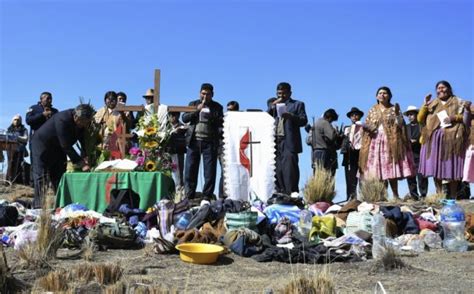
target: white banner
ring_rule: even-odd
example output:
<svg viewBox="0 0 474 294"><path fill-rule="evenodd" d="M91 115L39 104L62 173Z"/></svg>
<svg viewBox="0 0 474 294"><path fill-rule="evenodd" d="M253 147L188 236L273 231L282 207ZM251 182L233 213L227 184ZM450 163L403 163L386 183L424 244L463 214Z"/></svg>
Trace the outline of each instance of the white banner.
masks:
<svg viewBox="0 0 474 294"><path fill-rule="evenodd" d="M274 119L267 112L226 112L224 119L224 188L229 198L235 200L242 200L249 201L257 198L265 202L274 192L275 186L275 164Z"/></svg>

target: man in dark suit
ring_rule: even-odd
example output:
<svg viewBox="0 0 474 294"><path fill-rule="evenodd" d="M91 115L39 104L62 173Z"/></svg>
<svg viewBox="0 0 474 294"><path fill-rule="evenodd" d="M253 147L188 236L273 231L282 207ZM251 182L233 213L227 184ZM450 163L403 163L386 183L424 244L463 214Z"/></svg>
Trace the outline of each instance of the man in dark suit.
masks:
<svg viewBox="0 0 474 294"><path fill-rule="evenodd" d="M89 126L94 114L93 108L88 104L81 104L74 109L70 109L60 112L53 116L40 128L35 133L32 140L33 152L33 174L35 191L33 204L34 208L41 208L45 192L45 170L49 171L54 191L56 191L60 180L66 169L67 155L74 164L81 166L83 171L87 171L90 169L88 165L87 160L78 155L73 146L77 141L81 141L81 146L84 146L83 138L83 133L86 127ZM84 158L86 154L82 154Z"/></svg>
<svg viewBox="0 0 474 294"><path fill-rule="evenodd" d="M362 124L360 121L364 114L361 110L356 107L352 107L350 111L346 115L351 121L351 126L346 127L344 130L344 138L342 143L341 152L343 156L342 164L344 167L345 173L347 201L357 198L357 189L358 181L357 174L358 170L359 154L361 146L362 128Z"/></svg>
<svg viewBox="0 0 474 294"><path fill-rule="evenodd" d="M35 132L49 119L59 111L56 108L52 107L52 94L48 92L43 92L40 96L40 101L36 104L31 106L28 110L26 114L26 120L25 118L26 123L30 126L30 133L29 137L30 143L30 153L32 159L32 154L33 150L32 145L32 139Z"/></svg>
<svg viewBox="0 0 474 294"><path fill-rule="evenodd" d="M173 170L172 175L173 179L175 183L176 191L180 191L184 186L184 157L186 153L186 140L185 136L186 128L183 123L179 120L180 112L169 112L168 115L169 122L172 128L171 134L168 143L166 150L170 153L172 157L172 161L176 166L176 170Z"/></svg>
<svg viewBox="0 0 474 294"><path fill-rule="evenodd" d="M416 171L418 171L420 159L421 146L420 141L421 131L421 127L417 120L417 116L419 111L416 106L408 106L407 111L403 113L409 120L408 124L406 125L407 135L410 140L412 149L415 166ZM411 177L407 179L409 191L410 196L418 201L421 195L422 198L426 197L428 189L428 179L421 174L417 172L416 176Z"/></svg>
<svg viewBox="0 0 474 294"><path fill-rule="evenodd" d="M304 103L291 98L291 84L284 82L277 85L277 99L272 101L267 112L274 117L276 129L275 133L276 143L276 185L277 191L287 194L299 191L298 186L300 176L298 162L298 154L302 152L302 143L301 139L300 128L307 124L307 117Z"/></svg>
<svg viewBox="0 0 474 294"><path fill-rule="evenodd" d="M218 103L212 100L214 94L212 85L208 83L201 84L200 99L191 102L189 105L198 107L195 112L185 113L182 118L184 123L189 123L189 127L186 132L186 142L187 148L185 168L185 193L187 198L191 199L195 197L201 154L203 158L204 178L204 185L202 193L207 200L210 200L213 196L215 184L217 159L218 155L219 133L219 129L222 128L223 118L223 107Z"/></svg>

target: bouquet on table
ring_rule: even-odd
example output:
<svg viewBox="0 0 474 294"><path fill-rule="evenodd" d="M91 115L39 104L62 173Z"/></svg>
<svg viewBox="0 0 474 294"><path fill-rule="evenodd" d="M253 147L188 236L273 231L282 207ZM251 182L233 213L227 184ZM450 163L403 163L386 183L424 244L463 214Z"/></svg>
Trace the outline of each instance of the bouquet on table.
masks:
<svg viewBox="0 0 474 294"><path fill-rule="evenodd" d="M169 124L159 121L157 114L150 115L146 115L140 118L138 125L138 130L136 133L139 140L139 147L132 147L129 152L132 160L135 160L138 165L137 170L148 171L158 171L163 172L171 176L171 173L174 167L173 166L170 154L165 151L172 130Z"/></svg>

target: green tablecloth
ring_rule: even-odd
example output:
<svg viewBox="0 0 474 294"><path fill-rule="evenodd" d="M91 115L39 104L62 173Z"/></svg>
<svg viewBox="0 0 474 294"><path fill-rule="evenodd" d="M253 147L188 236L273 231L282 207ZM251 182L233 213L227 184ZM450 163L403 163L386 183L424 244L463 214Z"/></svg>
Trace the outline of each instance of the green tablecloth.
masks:
<svg viewBox="0 0 474 294"><path fill-rule="evenodd" d="M174 192L174 182L171 178L159 172L92 172L90 173L65 173L61 179L56 196L56 207L63 207L71 203L80 203L92 210L99 212L103 212L108 205L110 198L110 191L113 189L131 189L140 195L140 208L145 209L151 206L161 199L161 197L167 196Z"/></svg>

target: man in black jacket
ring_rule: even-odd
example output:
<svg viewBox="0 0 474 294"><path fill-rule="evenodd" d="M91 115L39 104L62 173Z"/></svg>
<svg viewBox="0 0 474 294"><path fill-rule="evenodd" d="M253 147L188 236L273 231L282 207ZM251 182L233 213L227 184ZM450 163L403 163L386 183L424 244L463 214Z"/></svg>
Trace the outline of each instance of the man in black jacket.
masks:
<svg viewBox="0 0 474 294"><path fill-rule="evenodd" d="M301 139L300 128L307 124L307 117L304 103L291 98L291 84L284 82L277 84L277 99L267 101L269 108L267 112L275 118L276 134L276 188L278 192L281 192L289 195L293 192L299 192L298 185L300 175L298 163L298 154L302 152L302 143Z"/></svg>
<svg viewBox="0 0 474 294"><path fill-rule="evenodd" d="M82 166L82 171L87 171L90 169L86 160L82 158L78 155L73 146L77 141L81 141L81 146L84 146L83 137L84 129L89 126L94 114L93 108L88 104L81 104L74 109L69 109L58 113L46 121L43 126L36 131L33 137L32 143L33 149L33 174L35 191L33 204L34 208L41 208L45 192L45 170L49 171L54 191L56 191L60 180L66 169L67 155L74 164Z"/></svg>
<svg viewBox="0 0 474 294"><path fill-rule="evenodd" d="M48 92L43 92L40 96L40 101L36 104L31 106L28 110L26 114L26 122L31 128L29 137L31 142L34 132L40 128L45 122L58 112L57 108L52 107L52 94Z"/></svg>
<svg viewBox="0 0 474 294"><path fill-rule="evenodd" d="M185 113L182 118L184 123L189 123L189 127L186 132L186 142L187 148L185 168L185 193L187 198L191 199L195 197L201 154L203 158L204 176L204 185L202 193L209 200L212 198L215 186L216 169L218 153L219 135L219 129L222 128L223 118L223 107L218 103L212 100L214 94L212 85L208 83L201 84L200 99L191 102L189 105L198 107L195 112Z"/></svg>
<svg viewBox="0 0 474 294"><path fill-rule="evenodd" d="M317 164L329 171L334 176L338 166L337 159L337 151L340 147L341 137L339 133L332 123L338 120L338 115L335 110L331 108L325 111L322 118L319 118L314 124L311 130L309 142L312 148L313 156L312 155L313 160L312 165L314 174Z"/></svg>
<svg viewBox="0 0 474 294"><path fill-rule="evenodd" d="M350 111L347 113L347 117L351 120L351 126L346 127L344 130L344 138L342 143L341 152L343 156L342 164L344 167L345 173L347 202L348 200L357 198L357 189L358 181L357 174L358 170L359 154L361 146L362 128L362 124L360 121L364 114L361 110L356 107L352 107Z"/></svg>
<svg viewBox="0 0 474 294"><path fill-rule="evenodd" d="M414 159L415 167L417 175L407 179L409 190L410 196L417 200L418 200L421 195L422 198L426 197L428 189L428 179L418 172L420 159L421 143L420 145L421 128L417 120L417 115L419 111L416 106L408 106L407 111L403 113L408 119L408 123L406 126L407 134L410 140Z"/></svg>
<svg viewBox="0 0 474 294"><path fill-rule="evenodd" d="M175 185L176 191L180 191L183 186L184 188L184 156L186 153L186 140L185 136L186 128L183 123L179 121L180 112L169 112L168 115L169 122L172 128L170 137L166 150L171 154L172 158L172 162L176 165L176 170L172 171L172 175Z"/></svg>

